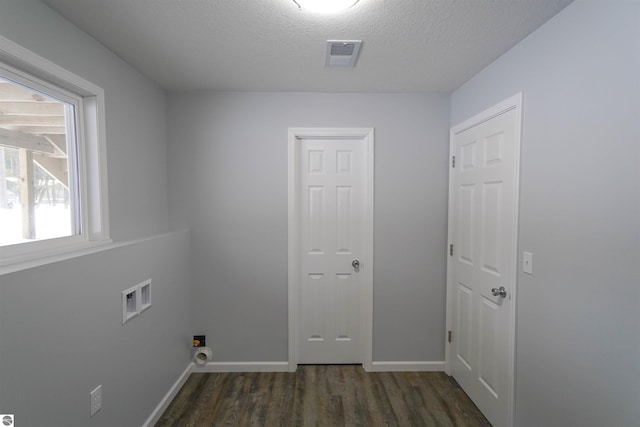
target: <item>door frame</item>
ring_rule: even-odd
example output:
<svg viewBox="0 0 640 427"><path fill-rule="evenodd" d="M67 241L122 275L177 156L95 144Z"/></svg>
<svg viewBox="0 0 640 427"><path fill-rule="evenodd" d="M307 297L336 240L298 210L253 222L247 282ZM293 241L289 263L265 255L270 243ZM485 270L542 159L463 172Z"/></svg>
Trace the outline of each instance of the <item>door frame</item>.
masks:
<svg viewBox="0 0 640 427"><path fill-rule="evenodd" d="M515 250L510 257L510 261L513 265L512 274L508 279L511 299L508 330L508 339L509 343L507 371L509 377L508 382L507 402L508 420L509 425L513 425L514 421L515 399L515 357L516 335L517 279L518 267L519 203L521 150L522 128L522 111L523 93L521 92L452 127L450 131L450 144L448 222L448 248L453 242L454 217L453 206L455 194L454 182L455 176L452 170L451 160L455 154L455 136L473 127L514 109L516 117L514 141L515 145L515 193L514 227L513 246ZM455 302L453 276L453 256L447 256L446 331L451 331L453 324L453 310ZM450 344L445 337L445 372L451 376L451 357Z"/></svg>
<svg viewBox="0 0 640 427"><path fill-rule="evenodd" d="M363 205L364 220L362 240L361 269L362 337L362 360L365 371L372 371L373 331L373 244L374 152L374 128L289 128L288 133L288 333L288 370L292 372L296 371L298 362L298 319L300 264L300 238L299 234L300 214L298 206L299 200L300 168L299 161L300 139L344 139L361 140L363 144L363 152L364 186L362 190L364 200Z"/></svg>

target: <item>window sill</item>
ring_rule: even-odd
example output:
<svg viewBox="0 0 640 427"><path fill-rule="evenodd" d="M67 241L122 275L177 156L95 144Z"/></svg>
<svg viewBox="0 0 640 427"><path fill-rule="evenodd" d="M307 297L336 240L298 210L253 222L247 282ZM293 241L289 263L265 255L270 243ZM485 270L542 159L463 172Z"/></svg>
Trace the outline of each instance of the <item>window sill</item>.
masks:
<svg viewBox="0 0 640 427"><path fill-rule="evenodd" d="M85 242L40 252L35 252L22 256L0 260L0 276L11 273L61 261L106 250L113 246L112 239L105 239L105 240Z"/></svg>
<svg viewBox="0 0 640 427"><path fill-rule="evenodd" d="M17 258L0 260L0 276L66 260L118 248L127 246L182 233L189 233L188 229L183 229L179 230L173 230L162 233L136 239L132 240L114 242L110 239L106 239L80 243L75 245L70 245L45 252L33 253L26 255L20 259Z"/></svg>

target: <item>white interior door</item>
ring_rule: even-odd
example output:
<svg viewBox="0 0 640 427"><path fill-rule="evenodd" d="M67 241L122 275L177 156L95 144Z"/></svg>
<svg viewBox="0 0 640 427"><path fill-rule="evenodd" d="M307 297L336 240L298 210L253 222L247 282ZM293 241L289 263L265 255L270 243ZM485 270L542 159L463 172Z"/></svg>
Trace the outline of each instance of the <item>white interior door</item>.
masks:
<svg viewBox="0 0 640 427"><path fill-rule="evenodd" d="M520 127L520 95L452 129L451 149L452 159L450 186L450 256L448 286L448 317L451 334L447 358L449 371L495 427L512 425L513 390L515 295Z"/></svg>
<svg viewBox="0 0 640 427"><path fill-rule="evenodd" d="M339 364L364 363L366 356L369 305L368 299L372 266L371 261L369 219L367 146L363 137L317 136L295 137L296 176L294 188L296 221L294 232L297 253L294 260L296 264L293 302L296 306L294 324L289 325L298 331L295 339L297 363L310 364Z"/></svg>

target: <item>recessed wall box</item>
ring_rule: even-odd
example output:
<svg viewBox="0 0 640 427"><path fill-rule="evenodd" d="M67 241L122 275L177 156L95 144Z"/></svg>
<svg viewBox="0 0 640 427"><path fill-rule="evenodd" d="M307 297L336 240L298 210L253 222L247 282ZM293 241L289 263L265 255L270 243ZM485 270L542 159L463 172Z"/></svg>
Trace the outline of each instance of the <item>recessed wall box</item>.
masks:
<svg viewBox="0 0 640 427"><path fill-rule="evenodd" d="M122 292L123 325L146 310L151 307L151 279L149 279Z"/></svg>
<svg viewBox="0 0 640 427"><path fill-rule="evenodd" d="M122 308L123 324L124 324L135 317L139 314L139 303L140 301L138 297L138 286L134 286L122 292Z"/></svg>
<svg viewBox="0 0 640 427"><path fill-rule="evenodd" d="M151 288L151 279L150 279L138 285L140 290L140 313L141 313L151 307L151 295L152 297Z"/></svg>

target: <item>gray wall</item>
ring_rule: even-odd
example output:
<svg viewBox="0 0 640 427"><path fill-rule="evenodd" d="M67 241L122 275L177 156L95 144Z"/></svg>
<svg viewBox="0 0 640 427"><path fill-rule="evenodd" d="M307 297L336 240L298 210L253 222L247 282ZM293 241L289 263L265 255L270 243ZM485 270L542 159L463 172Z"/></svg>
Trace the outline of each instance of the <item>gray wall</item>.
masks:
<svg viewBox="0 0 640 427"><path fill-rule="evenodd" d="M192 228L192 284L194 329L206 334L218 361L287 361L287 127L375 127L374 361L442 361L444 357L446 211L449 101L447 95L407 94L213 93L194 93L169 95L170 193L170 215L172 226Z"/></svg>
<svg viewBox="0 0 640 427"><path fill-rule="evenodd" d="M16 425L123 426L141 425L187 366L190 358L189 277L188 261L189 238L187 233L174 233L124 247L0 276L0 413L16 413ZM0 4L0 35L9 39L100 86L105 90L109 196L112 237L117 241L157 235L168 230L167 161L165 93L91 38L36 0L3 0ZM153 278L153 307L138 318L122 326L121 291L148 278ZM98 384L103 384L103 410L89 420L89 392Z"/></svg>
<svg viewBox="0 0 640 427"><path fill-rule="evenodd" d="M452 125L519 91L524 91L524 107L520 226L520 250L534 251L534 276L520 274L518 287L516 420L518 426L633 426L640 420L640 320L638 312L640 304L640 77L640 2L617 0L613 1L577 1L455 92L452 97Z"/></svg>
<svg viewBox="0 0 640 427"><path fill-rule="evenodd" d="M188 263L189 237L187 231L152 238L145 241L16 273L0 276L0 407L4 413L15 413L17 426L140 426L146 420L190 362L189 275ZM152 279L152 307L122 326L121 291L150 278ZM89 418L89 391L102 384L103 408L93 418Z"/></svg>

